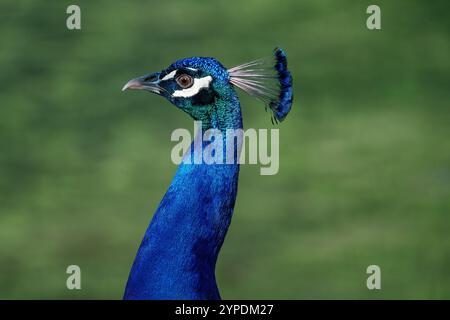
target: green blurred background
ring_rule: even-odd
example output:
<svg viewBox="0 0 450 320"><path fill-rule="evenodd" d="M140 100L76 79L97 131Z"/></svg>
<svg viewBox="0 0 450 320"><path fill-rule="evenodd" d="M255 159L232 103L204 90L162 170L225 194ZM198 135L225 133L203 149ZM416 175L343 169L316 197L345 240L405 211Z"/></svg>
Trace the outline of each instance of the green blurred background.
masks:
<svg viewBox="0 0 450 320"><path fill-rule="evenodd" d="M280 124L280 172L274 176L260 176L258 166L243 166L234 218L217 265L218 281L224 299L242 299L450 298L450 187L449 98L450 71L448 1L246 1L75 1L23 1L1 0L0 13L0 298L121 299L134 255L152 215L177 169L170 159L172 130L182 127L192 130L192 120L160 97L142 92L120 92L122 85L132 77L165 68L176 59L196 55L215 57L229 67L270 54L275 45L286 49L295 83L295 104L286 121ZM240 93L245 127L272 128L269 116L259 102ZM366 6L376 3L382 8L382 31L371 31L366 28ZM374 263L382 267L382 290L370 292L366 287L366 267ZM82 31L70 31L66 29L67 5L77 3L82 9ZM71 263L82 267L82 290L66 290L66 269Z"/></svg>

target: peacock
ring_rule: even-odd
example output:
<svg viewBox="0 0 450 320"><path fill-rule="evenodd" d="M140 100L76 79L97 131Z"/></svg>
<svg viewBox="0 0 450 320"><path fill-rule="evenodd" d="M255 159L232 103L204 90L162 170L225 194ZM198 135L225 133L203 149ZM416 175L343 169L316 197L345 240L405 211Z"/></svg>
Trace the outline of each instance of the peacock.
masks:
<svg viewBox="0 0 450 320"><path fill-rule="evenodd" d="M124 299L217 300L221 299L215 276L215 265L232 217L238 189L239 163L238 158L241 150L237 142L232 149L234 161L210 164L185 161L180 164L172 181L157 209L146 231L131 269L125 290ZM242 129L243 125L240 104L235 88L237 87L260 100L270 112L272 121L278 123L285 119L291 108L293 99L292 77L287 68L287 59L285 51L277 47L270 57L256 60L228 69L213 57L196 57L186 58L176 61L163 71L149 74L133 79L126 83L122 90L131 89L139 89L155 93L167 99L178 108L190 115L196 121L201 121L201 129L198 134L202 134L212 129L217 130ZM195 137L190 148L183 157L193 156ZM206 147L212 141L201 141L202 146Z"/></svg>

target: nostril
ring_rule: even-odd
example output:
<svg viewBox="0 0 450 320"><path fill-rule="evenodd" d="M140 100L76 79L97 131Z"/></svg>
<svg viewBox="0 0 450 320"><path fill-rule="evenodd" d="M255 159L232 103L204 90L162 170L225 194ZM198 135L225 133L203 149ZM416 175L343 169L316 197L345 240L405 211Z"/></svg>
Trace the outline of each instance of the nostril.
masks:
<svg viewBox="0 0 450 320"><path fill-rule="evenodd" d="M149 75L147 76L143 79L144 81L145 82L153 82L157 80L158 79L157 75L151 74L153 75Z"/></svg>

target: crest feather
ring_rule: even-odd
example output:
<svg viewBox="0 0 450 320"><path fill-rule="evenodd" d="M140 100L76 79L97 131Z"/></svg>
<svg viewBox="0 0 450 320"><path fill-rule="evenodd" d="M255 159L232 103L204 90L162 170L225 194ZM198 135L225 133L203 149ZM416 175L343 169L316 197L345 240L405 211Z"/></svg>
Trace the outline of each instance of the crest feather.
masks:
<svg viewBox="0 0 450 320"><path fill-rule="evenodd" d="M273 113L272 118L272 122L282 122L289 112L293 101L292 81L292 77L287 68L287 58L285 52L280 48L275 48L273 56L266 58L255 60L235 67L228 70L230 78L230 82L244 91L262 101L266 106L270 108Z"/></svg>

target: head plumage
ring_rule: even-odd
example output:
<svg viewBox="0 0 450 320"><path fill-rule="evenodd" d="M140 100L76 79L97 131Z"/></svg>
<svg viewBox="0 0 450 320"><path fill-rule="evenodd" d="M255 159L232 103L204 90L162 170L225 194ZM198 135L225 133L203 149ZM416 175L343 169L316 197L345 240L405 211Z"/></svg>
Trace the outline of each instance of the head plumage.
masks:
<svg viewBox="0 0 450 320"><path fill-rule="evenodd" d="M270 108L273 113L272 117L272 121L277 123L283 121L289 112L293 101L292 77L287 68L287 58L284 50L280 48L275 48L273 56L249 62L232 68L228 70L230 78L230 82L244 91L262 101L266 107Z"/></svg>

